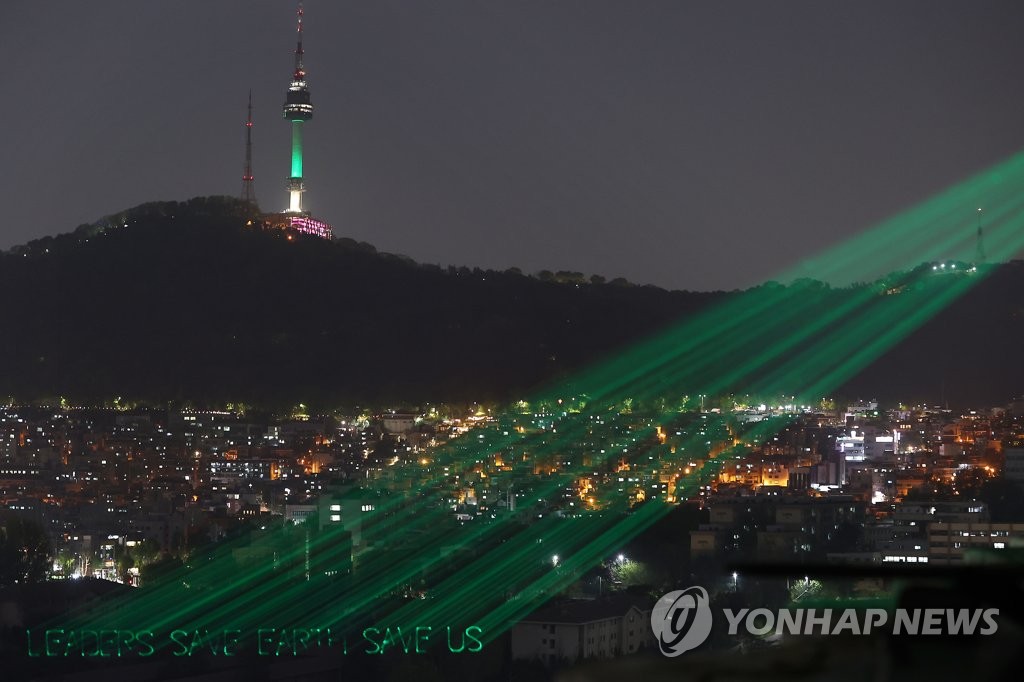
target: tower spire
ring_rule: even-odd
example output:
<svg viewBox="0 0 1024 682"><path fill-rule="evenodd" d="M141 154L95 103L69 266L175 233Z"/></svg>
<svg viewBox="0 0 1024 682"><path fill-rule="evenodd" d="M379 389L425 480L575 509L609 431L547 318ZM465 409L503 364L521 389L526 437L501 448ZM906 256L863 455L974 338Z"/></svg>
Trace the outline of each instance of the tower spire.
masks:
<svg viewBox="0 0 1024 682"><path fill-rule="evenodd" d="M246 131L245 166L244 170L241 199L252 207L256 207L256 202L254 190L254 179L252 167L252 136L251 136L253 124L252 113L252 93L250 88L248 98L248 107L247 118L245 123Z"/></svg>
<svg viewBox="0 0 1024 682"><path fill-rule="evenodd" d="M298 5L297 14L297 44L295 52L295 63L294 80L299 81L304 80L305 75L303 61L303 57L304 53L303 48L303 6L301 0Z"/></svg>

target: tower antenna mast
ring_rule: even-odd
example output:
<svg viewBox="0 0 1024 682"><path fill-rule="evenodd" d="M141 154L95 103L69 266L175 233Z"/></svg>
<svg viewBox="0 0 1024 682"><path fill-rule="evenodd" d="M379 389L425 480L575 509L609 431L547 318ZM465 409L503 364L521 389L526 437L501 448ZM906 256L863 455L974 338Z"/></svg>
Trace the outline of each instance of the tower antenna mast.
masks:
<svg viewBox="0 0 1024 682"><path fill-rule="evenodd" d="M242 181L243 179L241 199L251 207L255 208L256 204L254 189L254 177L252 167L252 129L253 125L252 110L252 93L250 88L248 99L248 111L246 123L246 137L245 166Z"/></svg>

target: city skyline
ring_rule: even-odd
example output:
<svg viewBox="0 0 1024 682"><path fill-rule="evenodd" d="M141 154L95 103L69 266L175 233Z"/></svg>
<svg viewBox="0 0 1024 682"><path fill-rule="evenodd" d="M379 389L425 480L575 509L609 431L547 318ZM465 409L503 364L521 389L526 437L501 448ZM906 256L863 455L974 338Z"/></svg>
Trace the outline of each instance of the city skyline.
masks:
<svg viewBox="0 0 1024 682"><path fill-rule="evenodd" d="M1020 664L1019 569L1024 550L1024 308L1024 104L1015 67L1024 62L1024 7L1000 0L819 3L569 0L302 3L296 0L159 3L54 1L0 9L0 83L17 104L0 112L7 229L0 233L0 281L7 324L0 328L0 643L6 678L305 679L539 680L564 678L751 677L813 673L817 678L1006 679Z"/></svg>
<svg viewBox="0 0 1024 682"><path fill-rule="evenodd" d="M310 210L334 223L336 233L427 263L581 271L673 288L731 289L749 286L1013 154L1024 144L1024 103L1014 87L1024 13L1011 3L859 5L827 8L797 3L770 9L747 3L715 5L520 4L486 8L464 3L354 6L307 2L308 67L318 103L316 135L307 146ZM7 89L32 103L32 115L0 113L0 127L13 140L4 179L9 220L0 249L60 232L142 202L237 193L244 149L241 123L249 87L254 91L254 185L264 211L284 210L289 127L280 114L280 76L291 62L294 3L139 6L126 3L31 5L5 7L3 51ZM963 206L965 235L974 233L977 206Z"/></svg>

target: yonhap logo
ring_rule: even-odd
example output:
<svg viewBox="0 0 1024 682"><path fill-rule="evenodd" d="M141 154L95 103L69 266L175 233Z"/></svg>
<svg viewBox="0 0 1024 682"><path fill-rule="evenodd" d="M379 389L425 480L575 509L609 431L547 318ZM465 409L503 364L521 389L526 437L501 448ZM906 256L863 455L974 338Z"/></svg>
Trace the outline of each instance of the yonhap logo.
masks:
<svg viewBox="0 0 1024 682"><path fill-rule="evenodd" d="M651 624L661 651L665 656L674 657L695 648L704 642L710 634L713 619L708 595L703 587L695 586L667 593L658 600L651 612Z"/></svg>
<svg viewBox="0 0 1024 682"><path fill-rule="evenodd" d="M741 635L741 627L752 637L776 636L869 635L880 630L891 635L921 635L988 636L998 631L999 609L934 608L918 609L897 608L891 612L885 609L827 608L735 609L723 608L722 612L730 636ZM651 625L662 655L676 657L701 645L709 637L714 620L707 591L698 585L670 592L658 599L651 612Z"/></svg>

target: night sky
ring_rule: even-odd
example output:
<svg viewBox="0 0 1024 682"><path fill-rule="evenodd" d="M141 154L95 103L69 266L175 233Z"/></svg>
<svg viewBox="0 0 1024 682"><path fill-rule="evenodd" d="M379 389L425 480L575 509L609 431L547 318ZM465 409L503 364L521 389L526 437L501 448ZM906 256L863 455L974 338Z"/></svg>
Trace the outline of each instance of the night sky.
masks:
<svg viewBox="0 0 1024 682"><path fill-rule="evenodd" d="M306 1L306 65L316 114L305 130L307 206L334 224L335 232L423 262L500 268L575 270L672 288L729 289L750 285L1024 148L1024 3L976 1L654 1L464 0L328 2ZM294 2L52 0L0 4L0 119L3 216L0 249L61 231L142 202L241 192L246 91L254 90L256 193L265 211L285 208L290 128L280 114L294 49ZM972 229L976 206L964 206L965 229Z"/></svg>

